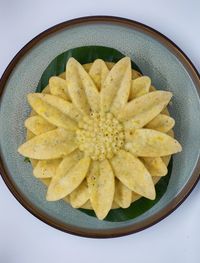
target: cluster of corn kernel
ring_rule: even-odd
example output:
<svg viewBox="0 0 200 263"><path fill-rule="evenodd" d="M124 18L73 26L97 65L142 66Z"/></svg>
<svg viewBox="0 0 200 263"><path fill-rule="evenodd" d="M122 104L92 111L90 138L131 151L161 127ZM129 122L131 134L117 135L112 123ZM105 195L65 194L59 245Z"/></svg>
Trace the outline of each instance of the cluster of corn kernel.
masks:
<svg viewBox="0 0 200 263"><path fill-rule="evenodd" d="M111 113L106 113L102 114L96 113L91 113L90 117L84 117L82 121L79 124L79 129L76 130L78 146L81 151L84 151L86 156L90 156L94 160L103 160L106 158L110 159L122 147L124 143L124 134L122 125L119 122Z"/></svg>

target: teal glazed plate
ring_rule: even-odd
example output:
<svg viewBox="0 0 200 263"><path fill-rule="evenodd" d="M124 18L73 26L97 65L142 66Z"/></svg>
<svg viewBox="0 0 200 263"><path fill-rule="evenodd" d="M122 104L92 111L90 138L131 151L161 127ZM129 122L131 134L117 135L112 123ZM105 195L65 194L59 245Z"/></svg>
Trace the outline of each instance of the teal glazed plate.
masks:
<svg viewBox="0 0 200 263"><path fill-rule="evenodd" d="M12 193L23 206L39 219L52 226L63 231L80 236L101 238L122 236L140 231L160 221L176 209L186 198L198 182L200 169L200 142L199 138L200 124L200 77L194 66L184 53L171 41L160 33L149 27L140 23L123 18L104 16L94 16L75 19L57 25L45 31L36 37L20 50L8 66L0 80L0 93L1 97L0 106L0 172L3 179ZM25 139L24 121L30 112L26 97L27 93L34 92L44 71L53 59L65 51L83 46L104 46L114 48L132 59L144 74L150 76L153 84L159 89L171 91L173 95L172 104L169 109L176 122L175 129L175 136L182 146L184 150L173 157L173 164L166 192L157 203L145 212L129 220L118 222L106 220L102 221L80 210L74 209L63 201L53 202L47 202L45 198L46 190L44 185L32 175L32 167L17 152L17 148Z"/></svg>

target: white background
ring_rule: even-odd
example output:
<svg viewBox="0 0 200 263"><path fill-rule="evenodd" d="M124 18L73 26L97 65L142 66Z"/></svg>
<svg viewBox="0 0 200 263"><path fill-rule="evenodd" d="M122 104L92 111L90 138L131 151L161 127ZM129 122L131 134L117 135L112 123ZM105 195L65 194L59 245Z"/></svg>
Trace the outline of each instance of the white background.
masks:
<svg viewBox="0 0 200 263"><path fill-rule="evenodd" d="M185 263L195 263L200 262L199 246L200 242L200 183L187 199L175 212L158 224L142 232L121 238L99 240L82 238L70 235L54 229L35 218L17 202L0 177L0 263L53 263L68 262L95 263L111 261L115 262L160 263L178 262ZM89 15L114 15L133 19L146 24L158 30L174 41L192 60L196 67L200 72L200 0L170 0L166 1L158 0L87 0L58 0L54 1L48 0L0 0L0 76L12 58L29 40L44 30L56 24L72 18Z"/></svg>

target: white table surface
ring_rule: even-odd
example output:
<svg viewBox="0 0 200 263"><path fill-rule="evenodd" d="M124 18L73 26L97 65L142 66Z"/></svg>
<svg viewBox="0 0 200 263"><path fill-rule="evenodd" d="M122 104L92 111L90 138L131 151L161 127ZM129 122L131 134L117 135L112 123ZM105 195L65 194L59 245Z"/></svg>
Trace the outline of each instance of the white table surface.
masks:
<svg viewBox="0 0 200 263"><path fill-rule="evenodd" d="M46 263L75 262L88 263L93 262L98 263L111 261L117 263L137 262L160 263L178 262L185 263L200 263L200 229L199 225L200 219L200 183L194 190L184 203L171 215L156 225L142 232L121 238L99 240L95 239L88 239L70 235L57 230L43 223L33 216L20 205L8 190L0 177L0 263ZM48 0L0 0L0 76L12 58L29 40L44 30L60 22L81 16L96 15L114 15L129 18L146 24L158 30L174 41L190 58L200 72L200 12L200 0L167 0L124 0L120 1L114 0L58 0L54 1Z"/></svg>

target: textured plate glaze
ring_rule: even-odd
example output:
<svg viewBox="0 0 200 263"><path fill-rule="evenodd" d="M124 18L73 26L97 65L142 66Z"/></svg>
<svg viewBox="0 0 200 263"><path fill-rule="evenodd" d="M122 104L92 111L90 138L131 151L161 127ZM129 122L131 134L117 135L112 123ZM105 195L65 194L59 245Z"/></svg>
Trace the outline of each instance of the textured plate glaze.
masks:
<svg viewBox="0 0 200 263"><path fill-rule="evenodd" d="M62 23L42 33L26 45L16 56L9 65L1 79L0 85L1 93L0 135L1 151L1 173L4 180L11 191L26 209L45 222L57 228L67 232L83 236L98 237L111 237L129 234L143 229L159 221L175 209L187 196L198 181L199 173L199 156L200 142L199 138L200 124L200 101L199 97L200 87L200 82L198 74L191 62L171 41L156 31L146 26L133 21L114 17L86 17ZM101 45L115 48L130 57L141 69L143 73L151 77L153 84L159 89L171 91L174 96L170 110L171 114L176 121L175 132L176 137L183 147L183 152L174 156L173 170L167 191L161 200L151 209L135 219L123 222L114 222L101 221L72 208L63 201L53 202L53 203L45 201L45 188L37 179L32 176L32 169L30 165L23 161L23 157L17 153L18 146L24 141L25 135L24 120L29 116L30 109L27 103L26 94L34 91L44 70L54 57L68 49L86 45Z"/></svg>

